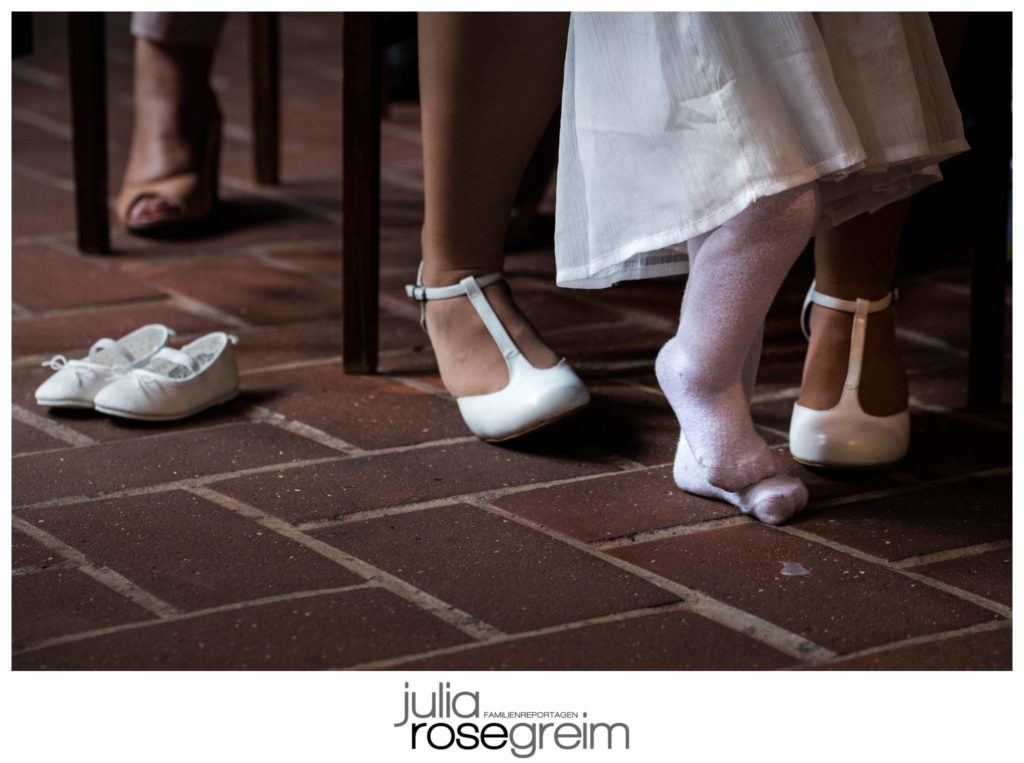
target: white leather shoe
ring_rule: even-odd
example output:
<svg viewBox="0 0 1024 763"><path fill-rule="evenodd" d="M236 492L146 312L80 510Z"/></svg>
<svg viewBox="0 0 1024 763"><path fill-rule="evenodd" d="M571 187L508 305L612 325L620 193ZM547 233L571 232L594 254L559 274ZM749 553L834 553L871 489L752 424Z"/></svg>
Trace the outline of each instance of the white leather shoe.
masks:
<svg viewBox="0 0 1024 763"><path fill-rule="evenodd" d="M809 312L812 304L854 314L848 370L839 402L830 410L818 411L795 403L790 428L790 450L795 460L806 465L847 469L868 469L889 466L903 458L909 446L910 428L909 411L904 411L890 416L876 416L866 413L860 404L859 391L868 315L889 308L894 296L892 292L880 300L842 300L817 292L813 282L802 307L801 323L805 336L809 337Z"/></svg>
<svg viewBox="0 0 1024 763"><path fill-rule="evenodd" d="M130 368L142 366L158 351L166 346L174 331L160 324L150 324L137 329L118 340L103 338L94 343L86 358L69 359L62 355L57 355L41 364L56 371L35 390L36 402L42 406L68 408L93 408L96 395L108 384L114 366L124 366Z"/></svg>
<svg viewBox="0 0 1024 763"><path fill-rule="evenodd" d="M238 394L239 379L234 352L235 338L219 331L204 336L178 350L166 347L158 351L144 367L115 369L116 378L96 395L94 409L113 416L146 421L161 421L181 419L232 399Z"/></svg>
<svg viewBox="0 0 1024 763"><path fill-rule="evenodd" d="M462 417L472 432L483 440L495 442L511 439L539 429L580 410L589 403L589 392L564 358L551 368L538 369L527 360L511 338L483 292L483 288L500 280L502 273L493 273L479 278L470 276L451 286L428 288L421 286L423 267L421 263L416 284L406 286L407 295L421 303L421 324L425 330L425 301L467 296L504 357L510 378L507 386L496 392L456 398Z"/></svg>

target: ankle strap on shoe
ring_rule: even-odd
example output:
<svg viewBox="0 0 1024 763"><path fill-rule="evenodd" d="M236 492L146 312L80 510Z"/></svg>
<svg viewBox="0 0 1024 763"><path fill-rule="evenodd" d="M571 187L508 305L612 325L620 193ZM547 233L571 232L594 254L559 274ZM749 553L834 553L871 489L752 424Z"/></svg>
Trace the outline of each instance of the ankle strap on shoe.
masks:
<svg viewBox="0 0 1024 763"><path fill-rule="evenodd" d="M503 275L498 272L479 277L471 276L464 278L456 284L442 287L421 287L423 266L421 262L417 278L417 285L406 285L407 295L421 304L421 325L426 331L425 318L425 305L427 301L466 296L477 313L505 360L511 375L513 361L521 352L490 303L483 291L485 287L501 280Z"/></svg>
<svg viewBox="0 0 1024 763"><path fill-rule="evenodd" d="M415 301L422 302L452 298L466 295L467 292L463 282L468 279L464 279L458 283L452 285L440 287L425 287L419 284L409 285L405 287L407 295ZM480 277L470 277L481 289L502 279L502 274L499 272Z"/></svg>
<svg viewBox="0 0 1024 763"><path fill-rule="evenodd" d="M426 287L422 285L423 265L421 261L417 274L416 284L406 285L405 288L407 296L416 301L420 302L421 308L420 325L426 331L425 316L425 302L471 295L466 283L472 281L478 289L482 289L503 279L501 271L478 277L470 276L455 284L439 287Z"/></svg>
<svg viewBox="0 0 1024 763"><path fill-rule="evenodd" d="M844 300L816 291L816 281L813 281L805 298L801 313L801 328L805 338L810 338L810 327L809 322L810 308L812 304L817 304L827 308L853 314L869 314L884 311L898 298L898 293L895 289L888 292L883 298L876 300L858 299L854 300Z"/></svg>

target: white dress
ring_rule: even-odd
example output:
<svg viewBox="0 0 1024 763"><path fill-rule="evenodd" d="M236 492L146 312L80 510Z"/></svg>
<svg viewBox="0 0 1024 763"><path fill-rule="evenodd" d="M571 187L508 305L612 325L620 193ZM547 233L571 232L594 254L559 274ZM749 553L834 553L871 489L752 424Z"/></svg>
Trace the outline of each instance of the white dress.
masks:
<svg viewBox="0 0 1024 763"><path fill-rule="evenodd" d="M820 179L822 207L817 232L910 195L941 178L936 162L969 148L927 13L572 13L566 57L556 202L556 255L559 286L596 289L623 280L671 275L686 272L685 241L715 228L759 198Z"/></svg>

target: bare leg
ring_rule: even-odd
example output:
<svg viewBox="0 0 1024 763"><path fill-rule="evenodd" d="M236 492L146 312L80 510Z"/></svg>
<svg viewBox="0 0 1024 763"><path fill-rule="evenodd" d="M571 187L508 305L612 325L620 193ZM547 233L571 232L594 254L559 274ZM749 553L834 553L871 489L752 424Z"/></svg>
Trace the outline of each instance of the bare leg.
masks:
<svg viewBox="0 0 1024 763"><path fill-rule="evenodd" d="M818 291L842 299L881 299L892 287L899 237L910 201L904 200L892 204L873 214L861 215L818 236L815 242L815 269ZM811 314L811 337L804 370L800 404L815 410L827 410L838 404L847 370L853 315L814 305ZM868 323L860 392L861 405L868 414L879 416L891 415L906 409L908 396L906 373L896 339L894 309L890 308L872 315Z"/></svg>
<svg viewBox="0 0 1024 763"><path fill-rule="evenodd" d="M136 36L134 53L133 132L130 154L124 178L124 185L144 184L181 173L197 170L203 158L202 138L216 106L216 100L210 85L210 74L215 50L214 46L224 14L158 13L135 14L132 29ZM152 197L140 201L130 208L127 222L135 224L151 222L175 214L174 199Z"/></svg>
<svg viewBox="0 0 1024 763"><path fill-rule="evenodd" d="M817 237L815 243L815 269L818 290L842 299L877 299L883 297L892 286L900 235L910 203L908 199L894 203L873 214L861 215ZM838 403L846 373L850 347L852 316L815 305L811 317L811 338L804 369L800 403L809 408L825 411ZM869 319L859 395L862 406L867 413L879 416L890 415L906 409L908 397L906 372L896 340L894 311L891 307ZM952 73L966 28L968 15L964 13L931 13L931 19L947 72Z"/></svg>
<svg viewBox="0 0 1024 763"><path fill-rule="evenodd" d="M419 18L421 90L426 204L422 241L425 286L449 285L468 275L481 275L502 269L504 237L518 186L536 145L559 104L568 20L568 13L420 13ZM450 299L427 304L427 324L443 381L456 397L495 391L504 387L508 379L504 360L467 299ZM485 291L515 342L534 365L543 368L556 364L556 357L513 303L507 287L499 282Z"/></svg>

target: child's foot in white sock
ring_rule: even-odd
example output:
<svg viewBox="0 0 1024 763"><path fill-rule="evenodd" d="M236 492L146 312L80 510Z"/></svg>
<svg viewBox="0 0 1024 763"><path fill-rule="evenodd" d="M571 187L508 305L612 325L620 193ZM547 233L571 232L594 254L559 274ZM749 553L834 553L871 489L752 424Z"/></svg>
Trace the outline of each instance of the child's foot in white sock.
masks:
<svg viewBox="0 0 1024 763"><path fill-rule="evenodd" d="M788 475L779 475L766 478L735 492L726 491L709 483L701 467L694 458L685 437L681 435L674 466L674 480L682 490L700 496L729 503L744 513L752 515L764 523L776 525L783 523L805 507L808 501L808 491L801 481Z"/></svg>
<svg viewBox="0 0 1024 763"><path fill-rule="evenodd" d="M749 404L740 378L720 391L708 388L697 364L688 361L677 340L673 338L666 343L659 353L655 366L658 381L677 416L685 441L691 444L685 448L687 454L701 472L703 480L711 486L733 493L773 476L776 472L775 462L767 445L754 428L749 411Z"/></svg>

